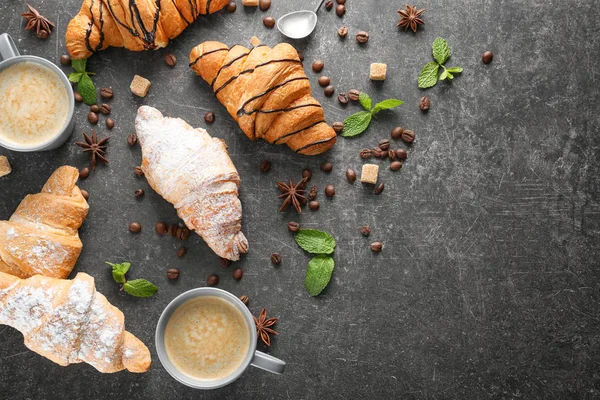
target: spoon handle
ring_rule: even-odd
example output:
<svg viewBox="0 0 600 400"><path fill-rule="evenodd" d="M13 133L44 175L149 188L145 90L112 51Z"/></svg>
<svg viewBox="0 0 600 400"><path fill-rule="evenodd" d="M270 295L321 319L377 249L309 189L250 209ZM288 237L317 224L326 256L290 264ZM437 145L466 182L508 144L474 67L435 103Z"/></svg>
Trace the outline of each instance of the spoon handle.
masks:
<svg viewBox="0 0 600 400"><path fill-rule="evenodd" d="M318 5L315 11L315 15L318 12L325 0L320 0Z"/></svg>

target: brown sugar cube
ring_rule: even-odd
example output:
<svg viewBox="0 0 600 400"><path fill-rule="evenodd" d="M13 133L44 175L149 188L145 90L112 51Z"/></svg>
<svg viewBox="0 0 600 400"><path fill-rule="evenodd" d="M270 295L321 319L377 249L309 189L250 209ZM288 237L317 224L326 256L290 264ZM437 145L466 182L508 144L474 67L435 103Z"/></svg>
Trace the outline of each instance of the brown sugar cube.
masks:
<svg viewBox="0 0 600 400"><path fill-rule="evenodd" d="M6 156L0 156L0 177L10 174L12 170L9 162Z"/></svg>
<svg viewBox="0 0 600 400"><path fill-rule="evenodd" d="M259 4L259 0L242 0L242 4L245 6L258 6Z"/></svg>
<svg viewBox="0 0 600 400"><path fill-rule="evenodd" d="M370 69L370 78L371 80L380 81L384 81L386 78L387 69L387 65L386 64L378 63L372 63Z"/></svg>
<svg viewBox="0 0 600 400"><path fill-rule="evenodd" d="M261 40L255 36L254 36L250 39L250 43L255 47L261 44Z"/></svg>
<svg viewBox="0 0 600 400"><path fill-rule="evenodd" d="M140 97L145 97L147 94L151 85L150 81L138 75L135 75L131 83L130 88L131 92L136 95Z"/></svg>
<svg viewBox="0 0 600 400"><path fill-rule="evenodd" d="M375 184L377 183L378 176L379 166L375 164L364 164L362 168L361 181L362 183Z"/></svg>

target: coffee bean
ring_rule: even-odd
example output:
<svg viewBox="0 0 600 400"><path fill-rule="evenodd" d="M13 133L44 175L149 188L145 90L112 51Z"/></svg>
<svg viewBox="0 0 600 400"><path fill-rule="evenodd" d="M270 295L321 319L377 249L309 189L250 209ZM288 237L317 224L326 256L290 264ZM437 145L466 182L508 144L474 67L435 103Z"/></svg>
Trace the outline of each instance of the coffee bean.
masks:
<svg viewBox="0 0 600 400"><path fill-rule="evenodd" d="M348 181L352 183L356 181L357 177L356 172L352 169L348 168L346 171L346 176L348 180Z"/></svg>
<svg viewBox="0 0 600 400"><path fill-rule="evenodd" d="M177 227L178 226L170 224L172 225L168 225L167 231L168 233L171 237L175 237L177 233Z"/></svg>
<svg viewBox="0 0 600 400"><path fill-rule="evenodd" d="M380 194L384 191L385 186L383 182L382 181L375 189L375 194L379 195Z"/></svg>
<svg viewBox="0 0 600 400"><path fill-rule="evenodd" d="M109 99L113 98L114 94L113 90L110 88L103 88L100 90L100 94L102 98Z"/></svg>
<svg viewBox="0 0 600 400"><path fill-rule="evenodd" d="M316 186L313 186L310 190L307 196L309 201L315 200L317 196L318 191Z"/></svg>
<svg viewBox="0 0 600 400"><path fill-rule="evenodd" d="M227 12L232 13L236 11L237 7L236 3L233 1L232 1L228 3L226 7Z"/></svg>
<svg viewBox="0 0 600 400"><path fill-rule="evenodd" d="M182 247L178 250L177 255L180 258L184 256L187 252L187 251L186 247Z"/></svg>
<svg viewBox="0 0 600 400"><path fill-rule="evenodd" d="M309 208L314 211L318 210L320 207L320 203L317 201L310 201L308 204Z"/></svg>
<svg viewBox="0 0 600 400"><path fill-rule="evenodd" d="M219 281L219 277L216 275L210 275L207 279L207 285L210 286L214 286L218 285Z"/></svg>
<svg viewBox="0 0 600 400"><path fill-rule="evenodd" d="M91 111L98 114L100 112L100 108L99 105L95 104L94 104L90 106L90 111Z"/></svg>
<svg viewBox="0 0 600 400"><path fill-rule="evenodd" d="M271 29L275 26L276 22L274 18L272 17L265 17L263 20L263 22L264 26L270 29Z"/></svg>
<svg viewBox="0 0 600 400"><path fill-rule="evenodd" d="M317 60L313 62L312 67L312 68L314 72L319 73L323 70L324 66L324 62L321 60Z"/></svg>
<svg viewBox="0 0 600 400"><path fill-rule="evenodd" d="M81 193L84 198L84 199L88 200L89 196L89 195L88 191L84 190L85 189L80 189Z"/></svg>
<svg viewBox="0 0 600 400"><path fill-rule="evenodd" d="M190 232L188 228L186 227L181 227L177 229L176 234L177 238L182 241L187 240L188 237L189 239L190 233Z"/></svg>
<svg viewBox="0 0 600 400"><path fill-rule="evenodd" d="M262 11L265 11L269 9L271 5L271 0L260 0L259 2L259 6Z"/></svg>
<svg viewBox="0 0 600 400"><path fill-rule="evenodd" d="M98 123L98 114L92 111L90 111L88 115L88 120L91 124L95 124L94 125Z"/></svg>
<svg viewBox="0 0 600 400"><path fill-rule="evenodd" d="M171 53L167 53L164 58L165 63L170 67L172 68L176 66L177 62L177 59L175 55Z"/></svg>
<svg viewBox="0 0 600 400"><path fill-rule="evenodd" d="M292 232L298 232L300 229L300 224L296 222L293 221L288 223L288 229Z"/></svg>
<svg viewBox="0 0 600 400"><path fill-rule="evenodd" d="M336 7L336 15L339 17L343 17L346 11L346 9L344 5L340 4Z"/></svg>
<svg viewBox="0 0 600 400"><path fill-rule="evenodd" d="M318 80L319 85L323 87L328 87L326 86L330 85L331 80L329 77L325 76L320 76Z"/></svg>
<svg viewBox="0 0 600 400"><path fill-rule="evenodd" d="M388 158L392 161L398 160L397 159L396 150L389 150L388 153Z"/></svg>
<svg viewBox="0 0 600 400"><path fill-rule="evenodd" d="M410 144L414 142L415 136L414 132L411 130L406 130L402 133L402 137L401 135L403 141Z"/></svg>
<svg viewBox="0 0 600 400"><path fill-rule="evenodd" d="M335 90L334 86L330 85L324 89L324 92L325 96L330 97L334 94Z"/></svg>
<svg viewBox="0 0 600 400"><path fill-rule="evenodd" d="M270 162L267 160L263 160L261 163L260 167L260 171L264 173L265 173L269 172L272 166L271 162Z"/></svg>
<svg viewBox="0 0 600 400"><path fill-rule="evenodd" d="M66 66L71 64L71 57L68 55L61 55L60 58L60 62L61 64Z"/></svg>
<svg viewBox="0 0 600 400"><path fill-rule="evenodd" d="M397 149L395 150L397 158L402 161L406 159L407 157L407 152L403 149Z"/></svg>
<svg viewBox="0 0 600 400"><path fill-rule="evenodd" d="M130 146L135 146L133 145L137 144L137 137L136 133L131 133L133 134L128 135L127 141Z"/></svg>
<svg viewBox="0 0 600 400"><path fill-rule="evenodd" d="M79 172L79 179L84 179L88 178L90 173L90 169L87 167L83 167Z"/></svg>
<svg viewBox="0 0 600 400"><path fill-rule="evenodd" d="M232 261L221 257L220 260L220 264L221 268L228 268L232 263Z"/></svg>
<svg viewBox="0 0 600 400"><path fill-rule="evenodd" d="M330 198L334 197L336 193L335 189L333 185L329 184L330 185L326 185L325 190L325 195L329 198Z"/></svg>
<svg viewBox="0 0 600 400"><path fill-rule="evenodd" d="M100 107L100 112L105 115L109 115L111 111L111 106L105 103L103 103Z"/></svg>
<svg viewBox="0 0 600 400"><path fill-rule="evenodd" d="M240 295L240 299L244 305L248 306L249 302L249 297L245 295L241 296Z"/></svg>
<svg viewBox="0 0 600 400"><path fill-rule="evenodd" d="M370 235L371 231L371 230L370 226L366 225L362 227L361 227L360 231L362 236L368 237Z"/></svg>
<svg viewBox="0 0 600 400"><path fill-rule="evenodd" d="M168 279L173 280L174 280L178 279L180 272L179 270L175 268L172 268L167 271L167 275Z"/></svg>
<svg viewBox="0 0 600 400"><path fill-rule="evenodd" d="M340 93L338 96L338 100L340 104L344 105L348 104L349 100L347 94L343 93Z"/></svg>
<svg viewBox="0 0 600 400"><path fill-rule="evenodd" d="M105 122L106 125L109 130L114 128L115 123L113 122L115 121L110 118L107 118Z"/></svg>
<svg viewBox="0 0 600 400"><path fill-rule="evenodd" d="M242 279L243 275L243 270L240 268L236 268L235 270L234 268L232 275L234 279L238 281Z"/></svg>
<svg viewBox="0 0 600 400"><path fill-rule="evenodd" d="M428 110L430 107L430 101L429 97L425 96L420 99L419 104L421 111L428 111Z"/></svg>
<svg viewBox="0 0 600 400"><path fill-rule="evenodd" d="M483 53L482 57L482 61L484 64L488 64L492 62L494 56L492 52L491 51L487 51Z"/></svg>
<svg viewBox="0 0 600 400"><path fill-rule="evenodd" d="M342 122L334 122L332 125L333 130L337 133L339 134L339 133L343 132L344 128L344 123Z"/></svg>
<svg viewBox="0 0 600 400"><path fill-rule="evenodd" d="M363 159L368 159L372 157L373 153L374 152L370 149L365 148L360 151L360 157Z"/></svg>
<svg viewBox="0 0 600 400"><path fill-rule="evenodd" d="M310 169L306 168L302 171L302 176L305 181L305 182L309 182L311 180L312 176L312 172Z"/></svg>
<svg viewBox="0 0 600 400"><path fill-rule="evenodd" d="M347 27L345 26L341 26L338 30L338 34L341 38L345 38L348 34L349 31Z"/></svg>
<svg viewBox="0 0 600 400"><path fill-rule="evenodd" d="M384 153L379 147L376 147L372 149L372 153L374 157L378 158L382 158Z"/></svg>
<svg viewBox="0 0 600 400"><path fill-rule="evenodd" d="M163 222L159 222L155 224L155 230L157 234L164 235L166 232L167 234L168 229L167 225Z"/></svg>
<svg viewBox="0 0 600 400"><path fill-rule="evenodd" d="M209 123L213 123L215 120L215 116L214 112L210 111L206 113L205 112L204 118L205 122L211 124Z"/></svg>
<svg viewBox="0 0 600 400"><path fill-rule="evenodd" d="M327 161L325 162L324 162L320 165L320 169L324 172L329 173L331 172L333 168L333 164L331 162Z"/></svg>
<svg viewBox="0 0 600 400"><path fill-rule="evenodd" d="M360 91L355 89L353 89L348 92L348 94L349 100L354 101L359 101L360 93Z"/></svg>
<svg viewBox="0 0 600 400"><path fill-rule="evenodd" d="M383 139L379 141L379 146L378 146L381 150L385 151L389 150L390 145L390 141L387 139Z"/></svg>
<svg viewBox="0 0 600 400"><path fill-rule="evenodd" d="M401 169L403 165L404 164L400 161L393 161L390 165L390 169L393 171L397 171Z"/></svg>
<svg viewBox="0 0 600 400"><path fill-rule="evenodd" d="M134 166L134 172L137 176L141 176L140 177L144 175L144 173L141 167L140 166L136 166L135 168Z"/></svg>
<svg viewBox="0 0 600 400"><path fill-rule="evenodd" d="M334 2L332 0L328 0L327 2L326 0L325 6L327 10L331 10L333 7Z"/></svg>
<svg viewBox="0 0 600 400"><path fill-rule="evenodd" d="M369 39L369 35L368 32L364 31L359 31L356 35L356 41L360 44L365 44L367 43Z"/></svg>
<svg viewBox="0 0 600 400"><path fill-rule="evenodd" d="M80 93L75 91L74 94L74 100L77 102L82 102L83 100L83 98Z"/></svg>
<svg viewBox="0 0 600 400"><path fill-rule="evenodd" d="M336 0L338 4L346 5L344 4L346 4L346 0Z"/></svg>
<svg viewBox="0 0 600 400"><path fill-rule="evenodd" d="M394 127L391 133L391 137L394 139L400 139L404 131L404 129L400 127Z"/></svg>
<svg viewBox="0 0 600 400"><path fill-rule="evenodd" d="M282 260L281 254L275 253L271 255L271 260L272 264L276 265L280 265Z"/></svg>
<svg viewBox="0 0 600 400"><path fill-rule="evenodd" d="M49 36L50 35L48 31L43 29L38 31L37 30L36 36L41 39L47 39Z"/></svg>
<svg viewBox="0 0 600 400"><path fill-rule="evenodd" d="M145 193L143 189L136 189L134 193L135 197L140 197L144 196Z"/></svg>
<svg viewBox="0 0 600 400"><path fill-rule="evenodd" d="M382 243L380 242L373 242L372 244L371 242L370 248L373 252L377 253L381 251L383 247Z"/></svg>
<svg viewBox="0 0 600 400"><path fill-rule="evenodd" d="M129 231L133 233L139 233L141 230L141 224L137 222L132 222L129 226Z"/></svg>

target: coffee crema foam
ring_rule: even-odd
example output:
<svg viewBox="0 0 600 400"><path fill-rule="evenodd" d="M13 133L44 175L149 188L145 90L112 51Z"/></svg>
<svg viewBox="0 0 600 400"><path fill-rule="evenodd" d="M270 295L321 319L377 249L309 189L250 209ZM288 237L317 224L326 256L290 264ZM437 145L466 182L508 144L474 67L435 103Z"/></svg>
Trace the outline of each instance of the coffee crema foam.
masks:
<svg viewBox="0 0 600 400"><path fill-rule="evenodd" d="M12 143L18 146L33 146L43 143L56 136L60 133L68 117L69 109L69 95L67 89L58 75L48 67L34 62L24 61L8 67L0 72L0 136L4 141Z"/></svg>
<svg viewBox="0 0 600 400"><path fill-rule="evenodd" d="M215 296L202 296L187 301L177 308L167 323L164 334L164 343L167 356L173 365L182 373L194 379L201 380L218 380L230 376L242 365L250 347L250 335L248 323L241 311L227 301Z"/></svg>

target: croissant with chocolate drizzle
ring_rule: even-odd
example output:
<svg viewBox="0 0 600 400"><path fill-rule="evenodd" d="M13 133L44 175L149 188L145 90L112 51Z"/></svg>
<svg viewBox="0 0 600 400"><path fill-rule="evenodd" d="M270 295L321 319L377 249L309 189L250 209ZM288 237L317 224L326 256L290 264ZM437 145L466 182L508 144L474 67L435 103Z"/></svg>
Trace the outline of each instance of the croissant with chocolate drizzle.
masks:
<svg viewBox="0 0 600 400"><path fill-rule="evenodd" d="M263 45L255 47L251 50L239 45L231 47L219 42L207 41L195 47L190 54L190 67L212 87L218 100L225 106L232 117L236 120L243 131L251 140L263 139L272 144L286 144L297 153L308 155L320 154L330 149L336 143L336 135L333 129L326 123L322 106L312 95L310 84L296 50L288 43L281 43L272 48Z"/></svg>
<svg viewBox="0 0 600 400"><path fill-rule="evenodd" d="M163 48L168 44L169 40L176 37L199 16L214 13L224 8L229 0L85 0L78 14L69 23L66 33L66 46L71 56L75 59L87 58L97 51L111 47L124 47L133 51Z"/></svg>

